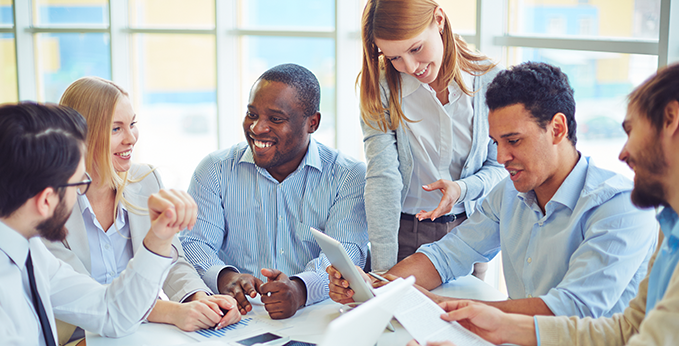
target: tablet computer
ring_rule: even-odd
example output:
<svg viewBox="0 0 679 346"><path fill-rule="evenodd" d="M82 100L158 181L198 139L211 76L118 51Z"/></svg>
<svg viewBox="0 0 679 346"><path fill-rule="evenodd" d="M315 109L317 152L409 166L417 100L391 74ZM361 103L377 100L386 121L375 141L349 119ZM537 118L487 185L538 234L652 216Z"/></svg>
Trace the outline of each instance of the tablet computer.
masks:
<svg viewBox="0 0 679 346"><path fill-rule="evenodd" d="M375 296L371 285L365 282L357 268L348 255L344 247L341 243L329 236L311 227L311 232L324 253L334 267L341 272L343 277L349 282L351 288L354 292L353 300L357 302L365 302Z"/></svg>

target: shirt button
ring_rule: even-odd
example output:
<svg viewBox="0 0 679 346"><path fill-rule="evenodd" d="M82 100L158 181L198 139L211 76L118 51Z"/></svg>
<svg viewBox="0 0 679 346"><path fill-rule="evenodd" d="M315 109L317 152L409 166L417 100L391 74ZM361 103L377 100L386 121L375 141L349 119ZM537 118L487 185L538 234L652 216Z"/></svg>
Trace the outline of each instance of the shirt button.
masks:
<svg viewBox="0 0 679 346"><path fill-rule="evenodd" d="M533 295L529 294L528 293L527 298L532 298L532 296Z"/></svg>
<svg viewBox="0 0 679 346"><path fill-rule="evenodd" d="M537 224L539 224L539 226L543 226L543 222L541 221Z"/></svg>
<svg viewBox="0 0 679 346"><path fill-rule="evenodd" d="M107 245L106 243L105 248L107 251L110 247L110 245L108 244Z"/></svg>
<svg viewBox="0 0 679 346"><path fill-rule="evenodd" d="M112 271L110 272L109 273L110 276L114 276L114 274Z"/></svg>
<svg viewBox="0 0 679 346"><path fill-rule="evenodd" d="M284 254L284 250L281 250L280 253L283 254Z"/></svg>
<svg viewBox="0 0 679 346"><path fill-rule="evenodd" d="M527 260L527 263L531 263L532 262L532 258L529 257Z"/></svg>

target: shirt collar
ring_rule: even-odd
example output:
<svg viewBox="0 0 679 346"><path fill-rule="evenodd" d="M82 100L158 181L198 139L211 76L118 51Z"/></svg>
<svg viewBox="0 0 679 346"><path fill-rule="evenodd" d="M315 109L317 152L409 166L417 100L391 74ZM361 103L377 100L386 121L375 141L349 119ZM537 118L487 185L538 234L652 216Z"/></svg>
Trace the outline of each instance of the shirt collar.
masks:
<svg viewBox="0 0 679 346"><path fill-rule="evenodd" d="M9 258L23 271L28 254L29 248L29 241L23 236L21 234L0 221L0 240L0 250L6 253Z"/></svg>
<svg viewBox="0 0 679 346"><path fill-rule="evenodd" d="M320 157L319 149L316 140L310 137L309 145L306 153L298 168L294 171L296 171L306 166L312 167L322 172L322 165ZM255 165L253 154L251 149L248 144L244 153L238 163L249 163Z"/></svg>
<svg viewBox="0 0 679 346"><path fill-rule="evenodd" d="M92 220L96 219L96 216L86 195L78 195L77 203L84 218L86 217ZM121 227L125 225L125 216L127 216L127 210L123 203L119 201L118 205L118 209L116 223L121 223Z"/></svg>
<svg viewBox="0 0 679 346"><path fill-rule="evenodd" d="M401 84L402 98L405 98L416 91L418 88L422 87L426 89L430 92L434 90L426 84L421 82L416 78L408 74L404 73L400 73L401 77ZM469 90L473 90L473 84L474 80L472 75L462 70L462 78L466 86ZM462 92L460 88L452 79L448 87L452 91L457 91L457 99L461 96ZM449 103L451 103L455 100L449 100ZM386 79L384 82L386 87Z"/></svg>
<svg viewBox="0 0 679 346"><path fill-rule="evenodd" d="M663 234L668 240L668 243L670 238L679 239L679 228L677 224L679 217L675 211L670 207L665 207L656 217L660 225L661 230Z"/></svg>
<svg viewBox="0 0 679 346"><path fill-rule="evenodd" d="M567 207L572 211L575 207L578 201L586 179L588 164L587 159L582 154L574 167L552 197L547 203L544 210L547 210L549 204L558 203ZM521 198L528 206L533 203L537 203L537 199L534 191L532 190L526 193L519 193L517 197Z"/></svg>

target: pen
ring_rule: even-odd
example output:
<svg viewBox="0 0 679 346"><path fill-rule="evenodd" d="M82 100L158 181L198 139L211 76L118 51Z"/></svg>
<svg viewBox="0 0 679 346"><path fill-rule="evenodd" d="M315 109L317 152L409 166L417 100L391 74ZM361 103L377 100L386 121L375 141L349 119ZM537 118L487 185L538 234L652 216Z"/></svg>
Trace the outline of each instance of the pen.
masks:
<svg viewBox="0 0 679 346"><path fill-rule="evenodd" d="M373 272L368 272L369 275L380 281L386 282L390 282L390 281L379 275Z"/></svg>

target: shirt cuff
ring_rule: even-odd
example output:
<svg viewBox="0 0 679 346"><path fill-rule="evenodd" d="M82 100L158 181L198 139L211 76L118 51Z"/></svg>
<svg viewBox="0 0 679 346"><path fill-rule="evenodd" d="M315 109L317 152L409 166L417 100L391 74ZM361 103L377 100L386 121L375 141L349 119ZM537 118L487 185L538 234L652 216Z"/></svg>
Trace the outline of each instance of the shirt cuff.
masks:
<svg viewBox="0 0 679 346"><path fill-rule="evenodd" d="M229 265L216 265L209 268L203 275L203 279L206 285L216 294L220 294L218 286L218 281L219 275L222 270L226 269L234 271L240 274L240 272L236 267Z"/></svg>
<svg viewBox="0 0 679 346"><path fill-rule="evenodd" d="M184 303L188 297L198 292L204 292L209 296L213 295L213 293L205 290L200 289L196 289L194 290L189 292L182 297L179 301L179 303Z"/></svg>
<svg viewBox="0 0 679 346"><path fill-rule="evenodd" d="M537 342L537 346L540 346L540 337L538 325L538 320L537 316L534 316L534 325L536 337Z"/></svg>
<svg viewBox="0 0 679 346"><path fill-rule="evenodd" d="M463 202L466 197L467 191L467 183L461 180L456 180L458 181L454 181L459 185L461 191L460 192L460 196L457 201L456 204L464 203Z"/></svg>
<svg viewBox="0 0 679 346"><path fill-rule="evenodd" d="M305 285L307 294L305 306L311 305L323 300L329 297L329 280L327 276L321 277L315 272L311 271L306 271L293 276L300 279Z"/></svg>

